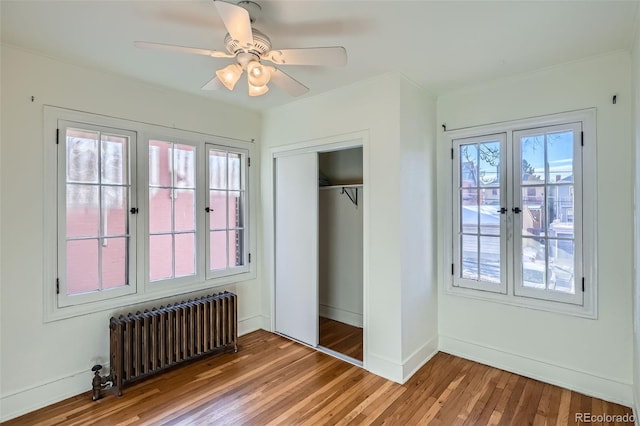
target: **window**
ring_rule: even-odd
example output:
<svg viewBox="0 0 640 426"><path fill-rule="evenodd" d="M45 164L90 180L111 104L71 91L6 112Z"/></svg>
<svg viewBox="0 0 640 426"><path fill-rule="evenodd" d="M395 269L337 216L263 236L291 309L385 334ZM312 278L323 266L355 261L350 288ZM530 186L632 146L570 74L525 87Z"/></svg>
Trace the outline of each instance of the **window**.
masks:
<svg viewBox="0 0 640 426"><path fill-rule="evenodd" d="M58 213L45 218L46 235L58 236L45 243L45 268L51 279L44 289L48 296L44 318L51 320L188 292L255 278L255 271L251 266L251 251L255 244L250 238L250 227L249 158L253 147L251 143L45 106L45 130L48 135L58 135L53 144L52 137L45 137L45 183L46 205Z"/></svg>
<svg viewBox="0 0 640 426"><path fill-rule="evenodd" d="M452 131L453 189L452 281L448 289L455 293L526 306L595 317L595 265L596 258L595 241L595 134L593 111L583 111L462 130ZM588 166L589 174L582 173Z"/></svg>

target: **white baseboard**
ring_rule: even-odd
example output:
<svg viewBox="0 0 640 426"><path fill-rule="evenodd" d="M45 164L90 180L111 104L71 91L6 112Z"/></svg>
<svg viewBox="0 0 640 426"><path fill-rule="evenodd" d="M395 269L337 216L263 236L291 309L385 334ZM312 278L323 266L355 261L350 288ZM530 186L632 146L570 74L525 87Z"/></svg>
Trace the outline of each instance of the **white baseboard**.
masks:
<svg viewBox="0 0 640 426"><path fill-rule="evenodd" d="M402 383L404 383L408 380L425 364L438 352L438 337L436 336L427 342L403 361L403 379Z"/></svg>
<svg viewBox="0 0 640 426"><path fill-rule="evenodd" d="M400 384L403 384L403 365L388 358L370 352L365 355L365 369L370 372L377 375Z"/></svg>
<svg viewBox="0 0 640 426"><path fill-rule="evenodd" d="M345 310L326 305L319 304L319 316L330 319L344 323L350 325L361 328L363 327L363 315Z"/></svg>
<svg viewBox="0 0 640 426"><path fill-rule="evenodd" d="M439 347L440 351L464 358L544 382L582 393L586 395L621 404L631 407L634 401L632 388L631 384L591 374L587 372L556 365L517 354L508 352L495 348L446 336L440 335L439 340Z"/></svg>
<svg viewBox="0 0 640 426"><path fill-rule="evenodd" d="M90 370L80 371L70 375L56 379L14 392L12 394L0 396L0 423L66 399L91 390L91 382L93 374ZM238 331L239 335L243 335L259 329L263 328L264 317L259 315L238 320Z"/></svg>

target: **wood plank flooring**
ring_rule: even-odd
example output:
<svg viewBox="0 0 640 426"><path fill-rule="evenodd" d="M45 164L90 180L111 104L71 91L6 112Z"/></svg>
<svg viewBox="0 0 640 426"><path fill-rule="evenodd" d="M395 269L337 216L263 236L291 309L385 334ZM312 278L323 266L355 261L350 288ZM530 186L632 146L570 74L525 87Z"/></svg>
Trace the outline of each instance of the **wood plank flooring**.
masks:
<svg viewBox="0 0 640 426"><path fill-rule="evenodd" d="M320 345L360 361L363 361L363 329L326 318L320 316L319 321L319 341Z"/></svg>
<svg viewBox="0 0 640 426"><path fill-rule="evenodd" d="M390 382L355 366L265 331L257 331L240 338L240 351L194 362L125 388L122 398L111 394L94 403L88 392L5 423L9 425L160 425L290 425L294 424L369 425L556 425L575 424L575 412L612 415L630 413L630 409L440 352L403 385Z"/></svg>

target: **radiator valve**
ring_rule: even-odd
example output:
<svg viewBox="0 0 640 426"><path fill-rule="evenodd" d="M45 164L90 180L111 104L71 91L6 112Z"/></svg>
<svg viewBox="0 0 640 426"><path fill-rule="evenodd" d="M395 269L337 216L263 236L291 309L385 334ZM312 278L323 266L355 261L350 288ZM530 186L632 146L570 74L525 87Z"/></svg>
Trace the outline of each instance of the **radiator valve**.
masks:
<svg viewBox="0 0 640 426"><path fill-rule="evenodd" d="M108 388L112 386L113 382L110 375L106 376L100 376L100 370L102 369L102 365L98 364L92 367L92 371L94 372L94 376L92 380L92 385L93 393L92 400L96 401L101 398L100 391L104 388Z"/></svg>

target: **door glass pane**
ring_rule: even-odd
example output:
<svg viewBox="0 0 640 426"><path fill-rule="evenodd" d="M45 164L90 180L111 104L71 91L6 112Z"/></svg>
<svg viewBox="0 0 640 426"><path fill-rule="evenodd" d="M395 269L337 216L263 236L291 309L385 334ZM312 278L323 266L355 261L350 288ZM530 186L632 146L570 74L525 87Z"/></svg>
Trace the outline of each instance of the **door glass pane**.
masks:
<svg viewBox="0 0 640 426"><path fill-rule="evenodd" d="M238 228L243 227L243 217L242 213L243 207L243 197L241 192L237 191L229 191L228 208L228 217L229 223L228 225L229 229Z"/></svg>
<svg viewBox="0 0 640 426"><path fill-rule="evenodd" d="M150 280L153 281L171 278L173 277L173 237L170 233L169 235L151 235L149 238L149 258Z"/></svg>
<svg viewBox="0 0 640 426"><path fill-rule="evenodd" d="M209 153L209 189L227 189L227 153L222 151L210 150Z"/></svg>
<svg viewBox="0 0 640 426"><path fill-rule="evenodd" d="M227 218L226 214L227 210L226 205L226 201L227 191L210 191L209 198L209 202L210 210L209 214L210 226L209 224L211 230L223 230L227 228Z"/></svg>
<svg viewBox="0 0 640 426"><path fill-rule="evenodd" d="M545 175L545 136L542 134L523 137L520 139L521 149L521 176L523 185L544 183Z"/></svg>
<svg viewBox="0 0 640 426"><path fill-rule="evenodd" d="M547 278L546 275L546 240L543 238L522 238L522 277L523 285L529 288L546 289Z"/></svg>
<svg viewBox="0 0 640 426"><path fill-rule="evenodd" d="M100 137L98 132L87 131L76 129L67 129L66 136L66 170L67 182L95 183L99 183L99 153L98 149Z"/></svg>
<svg viewBox="0 0 640 426"><path fill-rule="evenodd" d="M550 289L560 292L575 294L575 279L574 274L575 256L574 252L575 248L572 240L549 239L548 243L549 247L550 279Z"/></svg>
<svg viewBox="0 0 640 426"><path fill-rule="evenodd" d="M127 167L125 154L127 150L128 137L109 135L102 135L101 146L101 175L102 183L107 184L123 184L127 183Z"/></svg>
<svg viewBox="0 0 640 426"><path fill-rule="evenodd" d="M235 267L244 265L243 256L243 251L242 249L244 241L243 240L244 231L240 230L230 230L229 232L228 239L229 267Z"/></svg>
<svg viewBox="0 0 640 426"><path fill-rule="evenodd" d="M551 185L548 187L547 202L548 220L547 227L549 236L552 237L556 236L564 238L574 238L574 204L573 185Z"/></svg>
<svg viewBox="0 0 640 426"><path fill-rule="evenodd" d="M224 270L227 266L227 235L226 231L214 231L210 233L210 270Z"/></svg>
<svg viewBox="0 0 640 426"><path fill-rule="evenodd" d="M175 197L174 200L174 231L178 232L181 231L191 231L195 230L195 190L187 189L175 189L174 192Z"/></svg>
<svg viewBox="0 0 640 426"><path fill-rule="evenodd" d="M127 283L126 273L127 269L127 256L128 252L127 247L128 238L104 238L102 241L102 247L101 251L102 257L102 262L101 266L102 272L102 288L107 289L119 287L126 285Z"/></svg>
<svg viewBox="0 0 640 426"><path fill-rule="evenodd" d="M118 186L104 186L102 190L102 236L120 236L128 234L127 225L128 214L127 210L126 187Z"/></svg>
<svg viewBox="0 0 640 426"><path fill-rule="evenodd" d="M479 269L478 266L478 237L474 235L462 235L462 272L461 277L468 279L478 280Z"/></svg>
<svg viewBox="0 0 640 426"><path fill-rule="evenodd" d="M234 190L239 190L244 189L242 185L243 181L241 173L241 155L236 153L229 153L228 157L229 177L229 189Z"/></svg>
<svg viewBox="0 0 640 426"><path fill-rule="evenodd" d="M573 155L574 135L572 130L552 133L547 133L547 145L546 143L548 170L547 168L548 178L548 182L553 183L568 183L573 182Z"/></svg>
<svg viewBox="0 0 640 426"><path fill-rule="evenodd" d="M170 187L172 184L172 166L171 149L172 143L154 140L149 140L149 184L153 187L157 186L166 187Z"/></svg>
<svg viewBox="0 0 640 426"><path fill-rule="evenodd" d="M521 211L520 215L522 222L522 236L545 236L545 186L530 186L521 188L522 197L521 204Z"/></svg>
<svg viewBox="0 0 640 426"><path fill-rule="evenodd" d="M479 263L480 267L479 279L482 281L486 281L496 283L500 283L501 279L501 268L500 270L501 252L500 237L488 237L484 236L480 238L480 259Z"/></svg>
<svg viewBox="0 0 640 426"><path fill-rule="evenodd" d="M175 234L175 250L174 254L175 262L175 277L194 275L195 273L195 234L191 233L184 234Z"/></svg>
<svg viewBox="0 0 640 426"><path fill-rule="evenodd" d="M459 149L460 167L460 187L475 187L479 186L478 179L478 151L477 144L470 144L466 145L461 145Z"/></svg>
<svg viewBox="0 0 640 426"><path fill-rule="evenodd" d="M478 219L478 189L461 189L461 210L462 232L467 233L477 233Z"/></svg>
<svg viewBox="0 0 640 426"><path fill-rule="evenodd" d="M172 231L172 189L157 188L153 191L150 191L149 196L149 233L167 233Z"/></svg>
<svg viewBox="0 0 640 426"><path fill-rule="evenodd" d="M100 290L99 268L98 239L88 239L86 240L75 240L67 241L67 250L66 254L67 260L67 294L71 295L74 294Z"/></svg>
<svg viewBox="0 0 640 426"><path fill-rule="evenodd" d="M177 188L195 188L195 147L187 145L175 144L173 151L173 158L174 186Z"/></svg>
<svg viewBox="0 0 640 426"><path fill-rule="evenodd" d="M97 237L99 234L100 215L99 204L99 186L92 185L66 184L66 234L67 238L82 237Z"/></svg>
<svg viewBox="0 0 640 426"><path fill-rule="evenodd" d="M484 188L480 190L481 197L480 195L481 204L479 209L480 227L480 233L484 235L500 235L501 214L500 211L500 188Z"/></svg>
<svg viewBox="0 0 640 426"><path fill-rule="evenodd" d="M500 146L500 141L498 141L483 143L479 144L479 162L480 166L479 175L479 181L481 186L491 186L496 187L500 185L500 172L501 166L500 161L501 157Z"/></svg>

